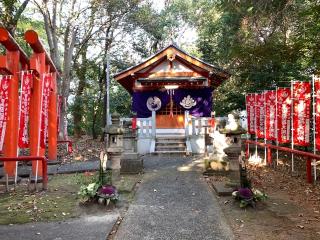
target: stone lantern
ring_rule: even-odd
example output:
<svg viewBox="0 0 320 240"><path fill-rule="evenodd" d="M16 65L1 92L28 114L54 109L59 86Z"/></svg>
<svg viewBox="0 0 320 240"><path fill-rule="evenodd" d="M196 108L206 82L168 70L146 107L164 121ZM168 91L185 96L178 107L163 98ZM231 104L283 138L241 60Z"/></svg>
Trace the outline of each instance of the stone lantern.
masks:
<svg viewBox="0 0 320 240"><path fill-rule="evenodd" d="M239 117L237 113L234 112L228 115L228 119L225 126L224 122L219 123L221 128L219 130L214 132L213 139L214 137L213 146L213 153L209 157L210 166L212 170L217 171L226 171L230 177L231 184L236 186L240 186L240 178L239 157L241 154L241 135L247 132L240 126Z"/></svg>
<svg viewBox="0 0 320 240"><path fill-rule="evenodd" d="M241 135L247 132L241 127L240 122L239 116L236 112L232 112L232 113L228 115L228 120L225 129L221 130L220 132L225 135L225 142L227 146L224 149L224 153L226 154L228 163L229 163L230 175L231 181L232 181L234 185L239 186L240 184L240 174L239 157L241 154Z"/></svg>
<svg viewBox="0 0 320 240"><path fill-rule="evenodd" d="M123 137L123 152L121 158L121 173L130 173L134 174L142 172L143 168L143 160L142 160L137 152L137 130L132 128L132 120L125 120L123 123L124 132Z"/></svg>
<svg viewBox="0 0 320 240"><path fill-rule="evenodd" d="M109 159L108 163L109 166L112 170L112 178L113 180L117 180L119 178L121 165L120 161L121 155L123 151L123 134L124 130L123 129L120 125L120 116L118 113L114 113L111 117L111 122L113 123L106 128L107 146L107 152Z"/></svg>

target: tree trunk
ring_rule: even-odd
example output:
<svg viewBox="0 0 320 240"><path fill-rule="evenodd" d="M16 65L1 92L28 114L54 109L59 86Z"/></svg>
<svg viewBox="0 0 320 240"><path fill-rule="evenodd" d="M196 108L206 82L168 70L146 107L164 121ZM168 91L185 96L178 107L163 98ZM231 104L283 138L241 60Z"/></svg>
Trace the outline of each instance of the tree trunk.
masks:
<svg viewBox="0 0 320 240"><path fill-rule="evenodd" d="M83 131L82 125L83 111L83 93L85 88L87 84L86 80L87 64L88 64L87 57L87 45L82 49L81 54L81 63L78 63L76 67L76 71L79 81L79 83L76 91L74 105L73 113L74 125L74 135L75 137L79 137L82 135Z"/></svg>
<svg viewBox="0 0 320 240"><path fill-rule="evenodd" d="M106 66L107 65L103 64L101 76L99 80L99 86L100 96L99 98L101 103L102 95L103 97L103 108L102 121L102 125L105 129L106 125L106 99L105 86L106 72ZM100 141L103 142L105 137L105 131L103 131L101 135Z"/></svg>
<svg viewBox="0 0 320 240"><path fill-rule="evenodd" d="M69 93L70 89L71 71L72 59L76 38L76 30L74 29L73 29L66 30L65 34L64 45L64 62L63 60L64 70L62 76L62 85L61 89L62 95L66 100L67 103L68 101ZM61 119L67 119L67 104L63 104L63 106L61 112ZM61 126L60 130L66 129L65 128L65 121L61 121L60 128ZM67 137L64 131L62 131L63 136L62 134L63 139L67 138ZM71 37L70 39L69 36L69 30L71 31L70 35Z"/></svg>

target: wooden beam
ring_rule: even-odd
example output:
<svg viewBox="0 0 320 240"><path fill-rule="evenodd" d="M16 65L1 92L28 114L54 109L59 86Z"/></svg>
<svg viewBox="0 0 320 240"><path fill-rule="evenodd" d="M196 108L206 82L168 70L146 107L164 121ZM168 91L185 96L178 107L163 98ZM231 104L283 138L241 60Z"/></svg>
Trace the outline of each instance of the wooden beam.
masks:
<svg viewBox="0 0 320 240"><path fill-rule="evenodd" d="M27 32L26 30L24 37L26 41L30 46L33 49L34 53L44 53L45 55L46 64L50 66L50 72L56 72L56 74L59 78L59 73L55 65L50 57L50 56L45 49L43 44L40 40L38 34L33 30L28 30Z"/></svg>
<svg viewBox="0 0 320 240"><path fill-rule="evenodd" d="M0 43L9 51L19 51L19 60L22 65L28 65L29 67L29 60L26 54L22 49L11 35L4 27L0 27Z"/></svg>
<svg viewBox="0 0 320 240"><path fill-rule="evenodd" d="M175 54L175 59L178 57L185 60L185 61L203 69L209 72L211 72L214 70L218 70L213 67L202 62L186 54L172 46L169 47L148 60L134 67L127 71L125 71L120 74L115 76L115 79L118 80L126 77L127 76L137 72L145 68L158 61L163 57L167 57L167 54ZM216 75L220 75L225 78L228 78L228 76L222 73Z"/></svg>
<svg viewBox="0 0 320 240"><path fill-rule="evenodd" d="M145 86L137 87L133 87L132 91L144 91L157 90L164 87L165 85L164 83L163 85L151 86ZM200 89L205 87L203 86L197 85L199 86L194 85L190 86L192 85L184 85L186 86L181 86L181 88L188 89Z"/></svg>
<svg viewBox="0 0 320 240"><path fill-rule="evenodd" d="M143 69L160 60L162 58L167 56L166 51L162 52L145 62L138 65L134 67L128 71L126 71L121 74L117 76L115 76L115 80L117 80L117 81L128 76L137 72Z"/></svg>
<svg viewBox="0 0 320 240"><path fill-rule="evenodd" d="M150 78L150 79L158 77L199 77L204 76L200 74L195 72L157 72L155 73L139 73L133 74L138 78Z"/></svg>
<svg viewBox="0 0 320 240"><path fill-rule="evenodd" d="M210 72L202 68L204 70L202 71L197 69L193 66L191 65L193 64L190 64L183 59L178 56L176 59L177 61L186 67L195 72L207 78L209 78Z"/></svg>

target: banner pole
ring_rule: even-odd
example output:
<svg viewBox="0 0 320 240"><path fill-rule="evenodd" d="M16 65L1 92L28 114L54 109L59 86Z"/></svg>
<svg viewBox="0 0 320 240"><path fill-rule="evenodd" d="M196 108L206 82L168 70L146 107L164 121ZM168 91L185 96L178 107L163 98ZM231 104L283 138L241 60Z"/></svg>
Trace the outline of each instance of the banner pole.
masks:
<svg viewBox="0 0 320 240"><path fill-rule="evenodd" d="M257 119L256 113L257 103L257 99L256 95L257 95L256 93L254 94L255 98L255 103L254 107L255 105L254 111L255 119L254 123L255 121L255 135L256 143L258 142L257 129L257 123L256 119ZM256 159L258 156L257 147L257 143L255 146L255 149L256 147L255 151Z"/></svg>
<svg viewBox="0 0 320 240"><path fill-rule="evenodd" d="M246 109L247 119L247 134L246 139L249 140L250 131L249 124L250 126L248 115L249 117L248 111L248 107L247 98L248 94L245 94ZM248 147L248 157L249 159L249 154L250 150Z"/></svg>
<svg viewBox="0 0 320 240"><path fill-rule="evenodd" d="M43 100L44 86L44 82L46 75L47 74L43 74L40 79L41 83L41 93L40 104L40 108L41 110L39 115L40 117L39 123L40 129L38 132L37 155L38 156L40 156L41 137L41 133L42 117ZM37 189L38 174L38 170L39 160L37 160L36 163L36 168L35 185Z"/></svg>
<svg viewBox="0 0 320 240"><path fill-rule="evenodd" d="M293 83L292 79L291 82L291 148L293 151L294 147L294 141L293 137L294 138L293 134L294 130L293 122L294 116L293 117L294 112L293 110L294 106ZM291 155L291 160L292 168L292 172L294 172L294 156L292 152Z"/></svg>
<svg viewBox="0 0 320 240"><path fill-rule="evenodd" d="M278 135L278 87L276 87L276 108L275 112L276 110L275 116L276 114L275 121L276 121L275 126L276 131L275 135L276 139L276 145L277 147L279 146ZM279 150L277 149L276 152L276 164L278 167L279 154Z"/></svg>
<svg viewBox="0 0 320 240"><path fill-rule="evenodd" d="M312 117L313 115L313 153L316 154L316 114L316 99L315 82L315 76L313 73L312 78L312 88L313 108L312 107L313 112ZM314 183L315 183L317 179L317 174L316 161L317 160L313 159L314 169Z"/></svg>
<svg viewBox="0 0 320 240"><path fill-rule="evenodd" d="M266 132L266 91L263 92L264 98L264 144L265 142L264 151L265 152L264 156L265 154L264 159L264 163L266 166L267 162L267 157L266 159L267 154L266 143L267 145Z"/></svg>
<svg viewBox="0 0 320 240"><path fill-rule="evenodd" d="M20 88L20 97L19 101L18 118L18 138L21 136L19 136L20 128L20 122L21 112L22 100L23 88L23 84L25 72L24 71L22 71L20 77L21 75ZM18 169L18 161L16 161L16 166L15 181L15 185L17 185ZM18 139L17 156L19 157L19 139ZM28 71L26 71L27 75L28 73Z"/></svg>

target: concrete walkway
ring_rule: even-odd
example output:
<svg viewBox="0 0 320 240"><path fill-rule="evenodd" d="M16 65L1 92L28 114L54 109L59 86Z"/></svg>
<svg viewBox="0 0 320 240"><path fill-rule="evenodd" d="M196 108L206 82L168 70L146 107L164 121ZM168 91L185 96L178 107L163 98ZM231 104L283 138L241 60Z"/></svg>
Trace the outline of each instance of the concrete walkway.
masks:
<svg viewBox="0 0 320 240"><path fill-rule="evenodd" d="M3 240L105 240L120 215L117 213L108 213L101 216L86 216L76 219L59 222L53 222L47 223L43 222L39 223L31 223L19 225L10 225L12 226L4 225L0 226L0 239Z"/></svg>
<svg viewBox="0 0 320 240"><path fill-rule="evenodd" d="M234 239L233 235L222 214L215 196L202 177L200 162L195 159L187 158L148 157L144 161L146 169L146 173L138 190L134 201L130 206L124 220L119 228L115 238L117 240L186 240L203 240Z"/></svg>

